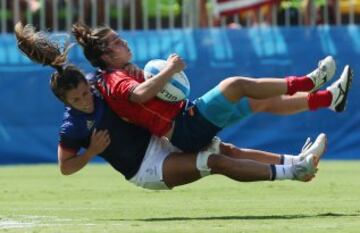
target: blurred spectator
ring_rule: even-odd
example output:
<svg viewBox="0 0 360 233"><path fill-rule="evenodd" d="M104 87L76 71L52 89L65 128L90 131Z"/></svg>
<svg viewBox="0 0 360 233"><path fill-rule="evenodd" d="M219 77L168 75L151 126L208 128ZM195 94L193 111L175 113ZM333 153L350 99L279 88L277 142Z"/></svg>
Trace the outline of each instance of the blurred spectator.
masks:
<svg viewBox="0 0 360 233"><path fill-rule="evenodd" d="M12 31L15 21L21 20L24 24L31 23L42 29L68 30L72 23L83 20L86 24L95 26L104 24L108 24L113 28L122 30L135 29L147 29L177 27L204 27L225 25L232 28L238 28L243 26L264 25L299 25L337 24L360 23L360 0L55 0L0 0L6 4L6 9L0 9L0 17L3 22L0 26L5 27L7 31Z"/></svg>
<svg viewBox="0 0 360 233"><path fill-rule="evenodd" d="M184 0L180 1L176 0L142 0L142 4L141 9L144 15L148 17L149 28L155 28L161 25L161 27L167 27L171 26L170 20L172 16L174 21L172 26L180 26L180 14L182 9L181 4L185 4Z"/></svg>
<svg viewBox="0 0 360 233"><path fill-rule="evenodd" d="M17 2L13 0L6 0L8 9L11 11L11 15L14 17L17 13L20 21L21 20L24 23L26 23L26 17L27 11L30 11L32 13L33 13L39 10L40 6L40 4L39 0L20 0ZM15 3L18 3L17 10Z"/></svg>
<svg viewBox="0 0 360 233"><path fill-rule="evenodd" d="M208 20L208 16L207 11L210 7L214 13L215 19L215 25L217 25L220 19L225 20L225 24L226 24L232 27L238 27L242 25L248 26L262 24L273 24L272 12L273 8L277 8L280 0L255 0L251 1L235 0L212 0L211 7L207 6L208 2L205 0L200 0L200 26L208 26L209 18ZM238 18L238 22L235 22L234 19Z"/></svg>
<svg viewBox="0 0 360 233"><path fill-rule="evenodd" d="M336 14L337 4L338 0L283 0L281 3L281 7L279 13L279 25L307 25L326 24L324 23L332 24L336 24Z"/></svg>
<svg viewBox="0 0 360 233"><path fill-rule="evenodd" d="M337 0L304 0L304 25L322 24L326 23L331 24L335 24L336 22L336 4Z"/></svg>
<svg viewBox="0 0 360 233"><path fill-rule="evenodd" d="M207 0L198 0L200 1L199 6L199 26L202 27L206 27L210 26L209 24L209 20L208 9Z"/></svg>
<svg viewBox="0 0 360 233"><path fill-rule="evenodd" d="M302 22L301 21L302 14L303 10L303 2L307 0L282 0L279 9L278 16L277 14L278 20L278 25L297 25Z"/></svg>
<svg viewBox="0 0 360 233"><path fill-rule="evenodd" d="M341 17L341 22L346 24L351 23L359 23L360 21L360 0L338 0L338 5Z"/></svg>
<svg viewBox="0 0 360 233"><path fill-rule="evenodd" d="M53 23L54 19L53 17L58 17L58 22L60 22L60 26L62 29L65 25L65 20L68 16L70 9L72 14L71 20L72 22L77 21L82 21L89 25L92 25L92 8L96 8L96 25L103 24L105 21L105 4L104 0L97 0L94 7L91 0L60 0L56 2L49 0L45 2L47 23L46 24L47 27L52 28L54 27ZM57 3L56 9L58 10L57 14L54 14L54 4ZM83 10L81 13L81 9Z"/></svg>
<svg viewBox="0 0 360 233"><path fill-rule="evenodd" d="M89 25L91 25L92 21L92 13L95 7L96 9L96 25L101 25L105 24L105 0L99 0L95 1L95 4L92 4L91 0L86 0L84 1L83 2L83 10L84 10L83 14L84 18L83 20ZM75 9L77 9L77 16L79 17L80 13L80 5L81 1L79 0L65 0L68 1L72 1L74 5ZM110 8L112 7L113 1L111 0L106 0L111 3L110 4ZM81 20L78 17L77 21Z"/></svg>
<svg viewBox="0 0 360 233"><path fill-rule="evenodd" d="M242 21L246 23L243 23L248 26L261 25L272 25L274 22L273 13L272 15L273 9L274 8L275 8L275 12L277 12L278 6L280 1L273 1L271 2L266 4L260 5L254 8L246 10L243 12L241 12L240 16Z"/></svg>
<svg viewBox="0 0 360 233"><path fill-rule="evenodd" d="M6 22L7 31L12 31L13 29L14 21L20 21L24 23L28 22L27 21L27 15L29 14L33 14L38 11L40 7L40 3L39 0L20 0L16 1L12 0L6 0L5 3L6 5L6 9L1 9L1 20L5 20Z"/></svg>

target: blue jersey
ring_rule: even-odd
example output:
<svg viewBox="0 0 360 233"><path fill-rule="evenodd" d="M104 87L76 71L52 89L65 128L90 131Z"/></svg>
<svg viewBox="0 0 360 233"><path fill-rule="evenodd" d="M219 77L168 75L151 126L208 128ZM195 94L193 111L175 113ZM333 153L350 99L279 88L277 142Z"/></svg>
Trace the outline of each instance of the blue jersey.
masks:
<svg viewBox="0 0 360 233"><path fill-rule="evenodd" d="M108 130L111 141L110 145L99 155L111 164L115 169L121 173L128 179L132 178L138 170L141 164L150 140L151 134L145 129L138 127L123 120L114 113L111 110L104 102L101 98L94 94L94 101L95 109L94 113L89 114L78 111L70 107L66 107L63 122L60 129L60 146L65 149L77 152L82 148L88 148L92 132L95 128L98 130Z"/></svg>

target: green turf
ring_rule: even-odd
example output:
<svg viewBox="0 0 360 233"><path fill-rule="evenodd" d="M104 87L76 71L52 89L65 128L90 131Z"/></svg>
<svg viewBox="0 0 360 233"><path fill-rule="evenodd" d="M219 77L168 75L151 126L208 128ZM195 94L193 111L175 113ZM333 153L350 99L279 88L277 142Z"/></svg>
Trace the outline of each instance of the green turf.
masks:
<svg viewBox="0 0 360 233"><path fill-rule="evenodd" d="M66 177L61 175L55 165L21 166L0 167L0 232L52 232L60 233L134 232L202 232L206 233L233 232L275 232L317 232L331 233L336 232L360 232L360 161L352 161L344 162L326 161L321 163L317 178L308 184L290 181L251 183L238 183L219 176L208 177L198 182L169 191L149 191L138 188L127 182L116 172L107 165L92 165L75 175Z"/></svg>

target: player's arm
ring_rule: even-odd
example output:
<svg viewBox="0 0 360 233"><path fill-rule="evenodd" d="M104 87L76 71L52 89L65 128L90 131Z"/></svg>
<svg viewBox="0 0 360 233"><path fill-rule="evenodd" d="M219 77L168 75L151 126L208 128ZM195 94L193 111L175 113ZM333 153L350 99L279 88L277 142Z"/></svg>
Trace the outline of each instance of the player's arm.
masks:
<svg viewBox="0 0 360 233"><path fill-rule="evenodd" d="M130 101L138 103L142 103L146 102L157 95L164 87L174 74L180 72L185 68L185 64L181 58L181 57L175 54L171 54L167 60L167 66L156 75L153 77L143 82L136 86L132 92L129 97Z"/></svg>
<svg viewBox="0 0 360 233"><path fill-rule="evenodd" d="M90 144L87 150L82 154L78 154L77 151L73 151L65 148L60 145L58 147L58 159L60 170L63 175L70 175L80 170L95 156L99 154L105 150L110 143L110 138L107 130L98 131L94 130L92 133Z"/></svg>

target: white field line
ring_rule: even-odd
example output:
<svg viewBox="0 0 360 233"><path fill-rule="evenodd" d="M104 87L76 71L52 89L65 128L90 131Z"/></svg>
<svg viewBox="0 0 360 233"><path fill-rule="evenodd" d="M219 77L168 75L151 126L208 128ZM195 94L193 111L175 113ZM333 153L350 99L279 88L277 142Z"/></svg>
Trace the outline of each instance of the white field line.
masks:
<svg viewBox="0 0 360 233"><path fill-rule="evenodd" d="M9 220L7 221L0 221L0 229L18 228L20 228L33 227L35 223L16 222L16 221Z"/></svg>
<svg viewBox="0 0 360 233"><path fill-rule="evenodd" d="M70 219L63 219L52 216L45 216L25 215L18 215L19 219L16 220L12 219L4 219L0 220L0 229L19 228L27 228L39 226L50 225L58 224L62 222L68 222L72 220ZM55 224L44 223L42 222L52 222Z"/></svg>
<svg viewBox="0 0 360 233"><path fill-rule="evenodd" d="M76 219L76 221L73 220L75 219L65 219L59 218L52 216L38 216L26 215L22 215L18 217L22 219L20 220L8 219L1 219L0 222L0 229L6 229L23 228L27 228L42 227L46 226L50 227L61 226L91 226L102 225L105 223L90 223L88 221L90 220L84 219ZM122 223L112 223L111 225L115 226L119 226L124 224ZM86 221L89 223L82 223L81 223L81 221ZM108 223L105 224L109 225L109 224Z"/></svg>

